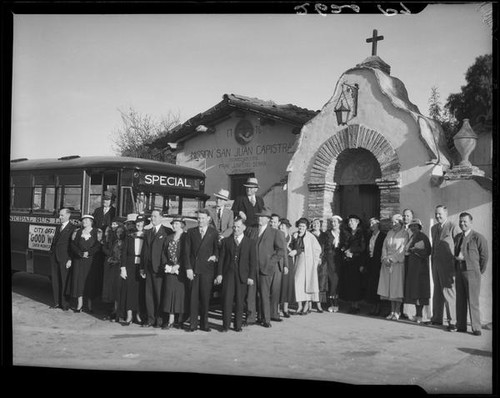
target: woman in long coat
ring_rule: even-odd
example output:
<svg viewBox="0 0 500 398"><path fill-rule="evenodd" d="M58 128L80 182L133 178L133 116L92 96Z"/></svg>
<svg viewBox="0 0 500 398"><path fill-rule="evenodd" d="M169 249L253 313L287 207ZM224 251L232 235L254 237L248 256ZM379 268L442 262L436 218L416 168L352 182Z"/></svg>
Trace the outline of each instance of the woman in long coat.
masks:
<svg viewBox="0 0 500 398"><path fill-rule="evenodd" d="M334 215L331 220L331 229L326 232L324 247L324 255L326 259L328 280L328 297L329 303L328 312L338 312L339 308L338 297L338 291L342 260L342 254L341 250L343 233L342 235L340 227L342 220L341 216Z"/></svg>
<svg viewBox="0 0 500 398"><path fill-rule="evenodd" d="M343 243L341 249L343 253L343 262L340 283L340 299L349 303L350 307L348 312L354 314L359 312L359 302L362 298L362 288L361 273L364 266L364 256L366 248L366 244L364 234L360 226L360 218L356 215L349 215L348 220L348 227L344 232Z"/></svg>
<svg viewBox="0 0 500 398"><path fill-rule="evenodd" d="M98 239L97 229L93 227L93 216L89 215L84 215L81 220L82 226L72 234L71 248L74 258L71 271L72 273L71 296L77 298L77 305L74 312L83 312L83 299L85 291L89 291L88 281L89 271L90 273L94 255L102 247ZM92 311L91 299L87 297L88 307L88 311Z"/></svg>
<svg viewBox="0 0 500 398"><path fill-rule="evenodd" d="M166 238L165 249L162 255L161 264L165 265L164 288L162 302L163 311L169 314L168 323L163 324L162 329L169 329L174 326L175 318L177 316L177 324L181 324L183 314L187 312L187 304L188 281L185 268L181 261L182 257L181 254L184 244L185 235L184 231L185 223L184 219L178 218L171 221L173 233Z"/></svg>
<svg viewBox="0 0 500 398"><path fill-rule="evenodd" d="M125 318L124 326L128 326L133 320L133 314L135 313L137 323L142 323L140 315L140 283L142 279L139 272L141 260L141 252L144 239L144 227L145 221L144 216L138 215L135 221L136 230L128 234L124 240L122 247L122 253L120 259L120 283L118 291L118 305L117 312L119 317Z"/></svg>
<svg viewBox="0 0 500 398"><path fill-rule="evenodd" d="M403 217L399 214L392 216L392 228L387 234L382 249L381 266L379 283L377 292L382 300L390 301L391 305L391 313L386 317L387 319L398 320L400 315L400 305L403 300L404 282L404 265L405 249L408 239L408 234L403 227Z"/></svg>
<svg viewBox="0 0 500 398"><path fill-rule="evenodd" d="M318 265L318 276L319 296L319 300L317 303L317 310L320 314L323 312L322 303L326 304L327 300L328 280L327 265L326 258L324 254L324 249L327 237L327 233L322 230L323 224L322 220L314 219L311 224L312 224L311 232L318 240L320 244L322 252L321 256L321 260Z"/></svg>
<svg viewBox="0 0 500 398"><path fill-rule="evenodd" d="M410 304L414 304L416 308L416 315L414 319L417 323L422 322L422 312L423 306L429 304L430 294L429 257L431 253L431 245L427 236L421 231L422 227L422 222L418 219L414 219L410 222L409 227L412 231L412 235L407 245L408 259L407 275L405 276L404 302Z"/></svg>
<svg viewBox="0 0 500 398"><path fill-rule="evenodd" d="M319 290L317 270L318 263L320 262L321 251L321 247L316 238L307 230L309 227L309 222L306 218L302 218L297 221L296 226L299 230L294 235L291 246L292 250L289 254L295 257L295 294L298 305L296 314L304 315L308 313L312 302L319 302Z"/></svg>
<svg viewBox="0 0 500 398"><path fill-rule="evenodd" d="M369 315L380 315L380 297L377 292L380 276L382 249L386 233L380 230L380 221L376 218L370 218L370 225L371 235L369 240L368 249L367 274L367 280L366 301L372 305L372 309L370 310Z"/></svg>
<svg viewBox="0 0 500 398"><path fill-rule="evenodd" d="M291 225L288 219L280 219L279 229L284 233L287 250L288 260L288 273L282 273L281 289L280 294L280 303L282 306L283 315L286 319L290 317L289 308L289 303L296 303L295 292L294 279L295 275L295 271L294 258L289 254L292 250L290 246L292 239L290 232Z"/></svg>

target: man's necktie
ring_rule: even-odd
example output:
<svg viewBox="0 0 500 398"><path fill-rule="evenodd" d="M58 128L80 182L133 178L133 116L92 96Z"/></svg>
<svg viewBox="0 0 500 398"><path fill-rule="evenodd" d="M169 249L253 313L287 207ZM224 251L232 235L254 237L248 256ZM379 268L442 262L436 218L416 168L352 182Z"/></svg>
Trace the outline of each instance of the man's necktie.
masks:
<svg viewBox="0 0 500 398"><path fill-rule="evenodd" d="M463 232L460 236L458 244L455 251L455 256L459 256L461 249L461 248L463 241L464 236Z"/></svg>
<svg viewBox="0 0 500 398"><path fill-rule="evenodd" d="M256 200L254 196L252 196L251 198L250 196L250 201L253 206L255 206L256 202Z"/></svg>

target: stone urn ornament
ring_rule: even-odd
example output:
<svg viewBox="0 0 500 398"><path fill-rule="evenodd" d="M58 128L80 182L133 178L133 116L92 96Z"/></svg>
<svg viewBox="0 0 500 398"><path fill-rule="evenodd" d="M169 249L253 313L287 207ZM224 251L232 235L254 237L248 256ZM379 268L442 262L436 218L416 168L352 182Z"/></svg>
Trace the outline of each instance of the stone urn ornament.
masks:
<svg viewBox="0 0 500 398"><path fill-rule="evenodd" d="M462 159L459 164L459 166L466 167L472 167L469 157L475 148L477 143L478 136L477 135L470 126L469 119L464 119L463 124L461 128L457 134L453 137L454 144Z"/></svg>

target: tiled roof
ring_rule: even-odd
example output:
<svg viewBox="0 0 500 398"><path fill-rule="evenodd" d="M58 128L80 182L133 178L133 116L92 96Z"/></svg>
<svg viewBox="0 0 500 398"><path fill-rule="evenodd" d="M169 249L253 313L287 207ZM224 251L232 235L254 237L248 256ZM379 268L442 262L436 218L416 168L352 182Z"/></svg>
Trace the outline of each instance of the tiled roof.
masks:
<svg viewBox="0 0 500 398"><path fill-rule="evenodd" d="M232 94L224 94L222 101L206 111L195 116L184 123L175 127L149 145L156 147L165 147L168 142L175 142L184 139L194 133L197 126L201 125L213 126L226 117L235 110L239 110L246 111L261 115L267 118L287 122L300 128L304 124L315 116L320 111L314 111L296 106L292 104L279 105L272 101L267 101L255 98Z"/></svg>

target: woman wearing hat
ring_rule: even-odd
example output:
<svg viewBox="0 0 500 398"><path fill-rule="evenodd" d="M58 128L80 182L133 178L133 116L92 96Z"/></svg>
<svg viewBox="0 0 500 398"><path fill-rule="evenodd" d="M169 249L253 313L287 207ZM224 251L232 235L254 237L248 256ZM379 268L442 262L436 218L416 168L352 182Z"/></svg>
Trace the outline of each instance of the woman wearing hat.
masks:
<svg viewBox="0 0 500 398"><path fill-rule="evenodd" d="M408 234L403 227L403 218L400 214L392 215L392 229L388 231L382 247L381 268L378 288L377 292L382 300L390 301L391 305L391 313L386 317L387 319L398 320L400 316L400 305L403 300L404 278L404 265L405 249L408 239Z"/></svg>
<svg viewBox="0 0 500 398"><path fill-rule="evenodd" d="M284 318L289 318L290 316L288 307L289 303L296 303L295 295L295 291L294 280L295 273L294 260L292 256L290 256L291 248L290 246L292 238L290 232L291 225L288 219L282 217L279 222L279 229L285 234L286 249L288 257L288 273L283 272L282 275L281 287L280 296L280 303L282 306L282 310Z"/></svg>
<svg viewBox="0 0 500 398"><path fill-rule="evenodd" d="M386 234L386 233L380 230L380 221L374 217L369 220L369 225L371 233L368 245L367 278L366 301L372 305L372 309L370 310L369 315L380 315L381 308L380 307L380 297L377 293L380 275L382 248Z"/></svg>
<svg viewBox="0 0 500 398"><path fill-rule="evenodd" d="M354 314L359 312L359 302L362 298L361 272L365 264L364 253L366 249L366 244L364 234L360 226L361 219L356 215L349 215L348 220L348 226L343 234L342 245L340 250L343 254L343 260L340 283L340 299L349 303L350 307L348 312Z"/></svg>
<svg viewBox="0 0 500 398"><path fill-rule="evenodd" d="M322 250L321 259L320 263L318 265L318 276L319 296L319 300L317 303L317 309L318 313L323 313L322 303L326 303L327 299L328 281L327 267L326 256L324 255L324 251L327 238L327 234L323 230L323 226L326 222L317 218L312 220L311 227L311 233L317 238Z"/></svg>
<svg viewBox="0 0 500 398"><path fill-rule="evenodd" d="M412 233L411 237L406 247L406 251L408 254L408 261L407 274L405 275L404 302L408 304L414 304L416 308L416 315L413 320L418 323L422 322L422 312L423 306L429 304L430 294L429 257L431 253L431 245L429 239L422 231L422 222L418 219L414 219L410 222L409 227Z"/></svg>
<svg viewBox="0 0 500 398"><path fill-rule="evenodd" d="M77 305L74 312L83 312L83 296L86 295L88 302L88 311L92 312L92 301L87 294L89 290L88 282L88 278L92 263L93 257L98 250L102 247L98 238L97 229L93 228L93 216L89 215L85 215L81 218L82 227L75 231L72 237L71 248L74 258L72 269L72 281L71 296L77 298Z"/></svg>
<svg viewBox="0 0 500 398"><path fill-rule="evenodd" d="M309 225L309 221L305 218L301 218L295 223L298 230L294 235L291 245L292 251L288 254L295 258L295 275L294 280L295 284L295 295L298 306L296 314L305 315L310 311L311 302L319 302L319 292L317 268L320 261L321 251L321 247L317 239L308 231Z"/></svg>
<svg viewBox="0 0 500 398"><path fill-rule="evenodd" d="M135 230L129 233L125 238L122 247L122 252L120 260L120 282L118 298L118 306L117 313L119 317L125 319L123 325L128 326L133 320L133 316L135 312L137 323L142 324L141 313L145 313L144 292L144 280L140 275L141 254L145 233L144 229L146 218L142 215L135 214L127 218L129 222L135 218Z"/></svg>
<svg viewBox="0 0 500 398"><path fill-rule="evenodd" d="M340 228L343 219L339 215L334 215L331 220L331 229L327 231L324 249L324 254L326 258L327 265L328 285L328 299L329 303L328 312L338 312L339 308L338 297L338 288L340 269L342 262L342 253L340 249L344 245L340 238L343 238Z"/></svg>
<svg viewBox="0 0 500 398"><path fill-rule="evenodd" d="M181 250L185 237L184 228L186 224L182 218L174 218L171 223L174 234L167 236L162 257L161 263L165 265L164 288L162 301L163 311L169 314L168 323L164 323L162 329L169 329L174 326L175 318L177 316L177 324L182 324L182 317L184 313L188 312L186 304L187 299L188 283L186 271L181 262Z"/></svg>

